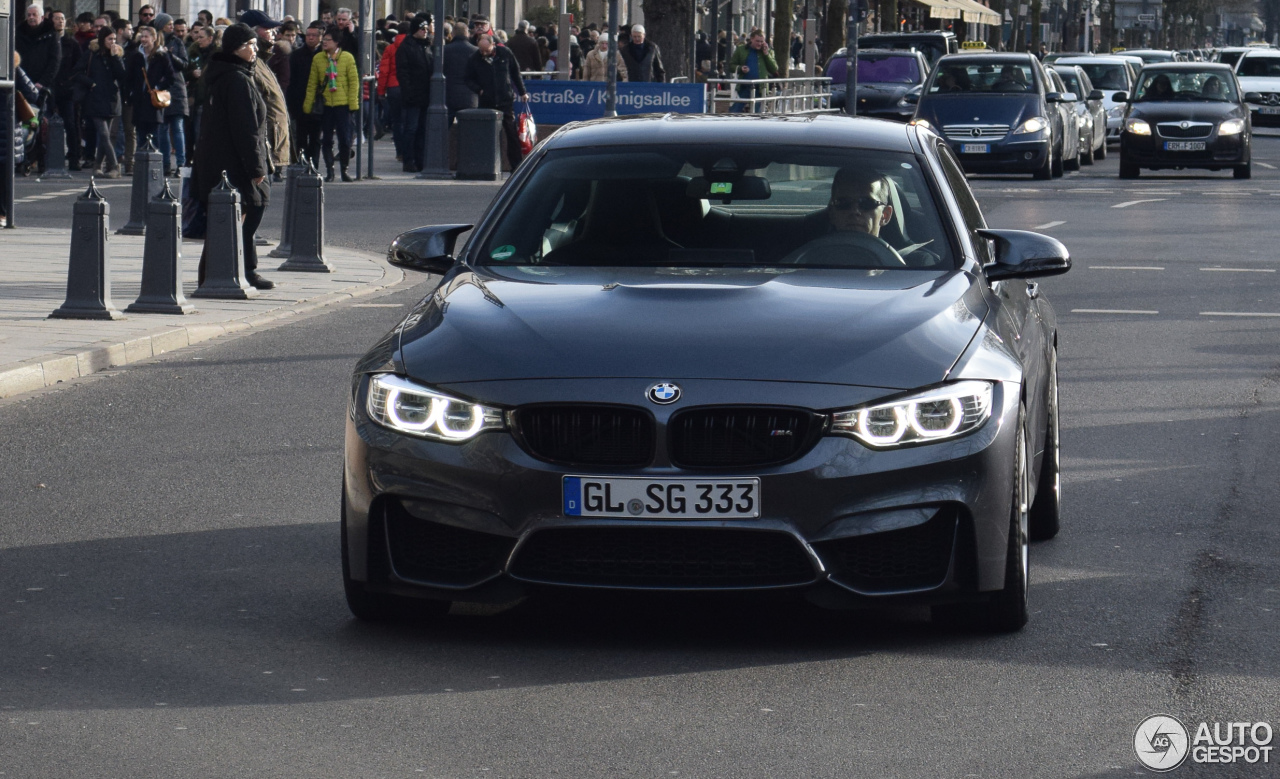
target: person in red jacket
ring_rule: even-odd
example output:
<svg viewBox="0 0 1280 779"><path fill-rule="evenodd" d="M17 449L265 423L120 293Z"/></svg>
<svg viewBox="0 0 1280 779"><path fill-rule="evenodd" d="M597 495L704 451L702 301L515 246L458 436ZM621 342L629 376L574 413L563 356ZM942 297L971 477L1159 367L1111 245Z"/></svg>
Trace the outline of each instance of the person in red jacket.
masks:
<svg viewBox="0 0 1280 779"><path fill-rule="evenodd" d="M392 132L397 161L403 160L403 138L401 92L396 72L396 53L406 34L407 22L396 26L399 32L392 43L384 51L379 64L378 72L379 76L377 88L379 97L386 100L388 109L388 121Z"/></svg>

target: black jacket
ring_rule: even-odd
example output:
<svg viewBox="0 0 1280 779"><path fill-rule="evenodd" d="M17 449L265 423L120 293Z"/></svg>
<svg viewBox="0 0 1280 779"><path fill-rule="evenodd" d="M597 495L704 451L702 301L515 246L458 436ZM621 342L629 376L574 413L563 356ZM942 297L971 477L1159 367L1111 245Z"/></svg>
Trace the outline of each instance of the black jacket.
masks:
<svg viewBox="0 0 1280 779"><path fill-rule="evenodd" d="M300 41L299 45L289 54L289 84L285 92L286 106L290 115L295 121L299 121L303 115L303 110L311 67L315 54L321 49L308 49L305 43Z"/></svg>
<svg viewBox="0 0 1280 779"><path fill-rule="evenodd" d="M99 41L92 41L85 55L88 59L88 74L93 84L83 105L84 115L93 118L107 118L119 116L121 112L121 87L126 81L126 71L122 57L113 56L108 52L100 49Z"/></svg>
<svg viewBox="0 0 1280 779"><path fill-rule="evenodd" d="M156 46L146 64L146 79L143 74L144 55L140 47L126 57L127 84L126 95L127 102L133 108L133 122L137 125L153 125L163 123L165 110L153 107L147 89L148 80L151 89L162 90L171 90L175 81L175 75L171 61L163 46Z"/></svg>
<svg viewBox="0 0 1280 779"><path fill-rule="evenodd" d="M517 31L510 37L507 46L515 56L522 71L541 71L543 66L536 39L528 34Z"/></svg>
<svg viewBox="0 0 1280 779"><path fill-rule="evenodd" d="M189 60L186 45L175 35L168 35L165 42L165 46L168 52L171 67L175 75L173 83L169 88L171 95L171 104L164 112L166 117L179 116L185 116L189 113L188 108L188 94L185 77L181 75L185 70Z"/></svg>
<svg viewBox="0 0 1280 779"><path fill-rule="evenodd" d="M71 82L76 73L84 69L88 63L87 56L82 58L81 48L74 38L68 36L64 36L59 39L61 51L60 64L54 85L54 90L62 95L70 96Z"/></svg>
<svg viewBox="0 0 1280 779"><path fill-rule="evenodd" d="M478 95L479 107L504 109L512 106L517 94L524 95L525 89L516 60L509 50L496 45L492 50L491 55L487 58L477 49L468 62L466 82L470 89Z"/></svg>
<svg viewBox="0 0 1280 779"><path fill-rule="evenodd" d="M430 80L434 70L434 57L430 47L430 38L420 40L408 35L401 43L395 54L396 68L396 77L400 87L402 104L407 107L425 107L429 105L430 87Z"/></svg>
<svg viewBox="0 0 1280 779"><path fill-rule="evenodd" d="M32 81L50 89L54 87L58 75L62 53L62 48L51 21L46 20L33 29L19 18L12 18L12 22L18 24L16 35L16 49L21 58L21 66ZM22 3L14 3L13 7L18 7Z"/></svg>
<svg viewBox="0 0 1280 779"><path fill-rule="evenodd" d="M651 41L645 40L637 53L635 45L629 42L619 46L620 57L628 71L628 77L631 82L661 82L665 80L665 70L661 62L659 48Z"/></svg>
<svg viewBox="0 0 1280 779"><path fill-rule="evenodd" d="M271 170L268 150L267 107L253 80L253 65L232 54L218 52L213 55L204 75L208 97L207 108L204 112L193 166L192 187L199 201L207 203L209 192L221 182L222 171L226 171L230 184L240 192L243 204L266 205L269 198L269 187L265 181L254 185L253 180L267 175Z"/></svg>
<svg viewBox="0 0 1280 779"><path fill-rule="evenodd" d="M467 77L470 59L479 49L465 37L457 37L444 47L443 73L446 79L446 107L451 112L478 107L477 94L468 86Z"/></svg>

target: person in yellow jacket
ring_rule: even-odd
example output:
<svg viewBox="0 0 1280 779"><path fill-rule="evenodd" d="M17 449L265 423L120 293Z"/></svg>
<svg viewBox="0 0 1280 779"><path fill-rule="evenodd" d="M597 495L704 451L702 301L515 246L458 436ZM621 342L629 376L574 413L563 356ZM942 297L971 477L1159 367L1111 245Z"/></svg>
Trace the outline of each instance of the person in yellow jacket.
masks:
<svg viewBox="0 0 1280 779"><path fill-rule="evenodd" d="M335 26L331 26L323 33L321 48L312 61L303 109L304 114L322 113L322 152L327 169L326 182L334 181L334 157L332 145L335 131L338 137L339 157L342 180L346 182L354 181L346 172L351 154L353 130L352 115L358 111L361 93L361 87L354 57L340 47L344 34Z"/></svg>

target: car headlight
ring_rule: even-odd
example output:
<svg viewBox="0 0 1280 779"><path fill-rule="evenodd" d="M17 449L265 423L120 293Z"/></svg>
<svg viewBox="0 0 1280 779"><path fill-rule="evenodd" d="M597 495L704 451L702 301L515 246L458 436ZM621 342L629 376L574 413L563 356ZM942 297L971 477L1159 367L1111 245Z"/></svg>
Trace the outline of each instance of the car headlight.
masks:
<svg viewBox="0 0 1280 779"><path fill-rule="evenodd" d="M930 122L925 119L918 119L911 120L910 124L918 126L927 129L932 130L932 126Z"/></svg>
<svg viewBox="0 0 1280 779"><path fill-rule="evenodd" d="M1130 118L1125 124L1125 130L1130 133L1136 135L1147 136L1151 135L1151 128L1148 122L1142 119L1134 118Z"/></svg>
<svg viewBox="0 0 1280 779"><path fill-rule="evenodd" d="M972 431L981 426L990 416L993 384L985 381L962 381L908 396L891 402L835 412L832 418L832 432L850 436L873 448L884 448L950 439Z"/></svg>
<svg viewBox="0 0 1280 779"><path fill-rule="evenodd" d="M1220 124L1218 132L1220 136L1227 136L1240 134L1243 130L1245 126L1244 120L1238 118L1224 121Z"/></svg>
<svg viewBox="0 0 1280 779"><path fill-rule="evenodd" d="M1014 130L1012 134L1026 134L1040 132L1048 127L1046 120L1041 117L1031 117L1025 121Z"/></svg>
<svg viewBox="0 0 1280 779"><path fill-rule="evenodd" d="M376 374L371 376L367 404L368 415L380 425L404 434L440 441L457 442L469 440L485 430L502 429L505 425L502 411L456 398L424 387L395 374Z"/></svg>
<svg viewBox="0 0 1280 779"><path fill-rule="evenodd" d="M1107 117L1118 119L1122 117L1124 110L1124 106L1114 106L1106 111Z"/></svg>

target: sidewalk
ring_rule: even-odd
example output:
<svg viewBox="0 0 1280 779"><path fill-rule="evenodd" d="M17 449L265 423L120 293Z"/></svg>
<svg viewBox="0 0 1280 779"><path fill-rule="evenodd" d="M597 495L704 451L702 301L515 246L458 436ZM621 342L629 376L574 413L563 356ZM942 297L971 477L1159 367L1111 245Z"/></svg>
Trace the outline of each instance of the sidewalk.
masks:
<svg viewBox="0 0 1280 779"><path fill-rule="evenodd" d="M123 321L47 319L65 300L71 230L21 229L0 231L0 400L117 366L133 363L176 349L232 333L247 334L257 328L354 297L370 295L399 283L404 274L376 254L326 246L325 257L337 270L333 274L275 271L283 261L265 256L274 246L258 247L260 271L278 285L248 302L189 298L196 286L196 268L203 243L185 240L182 245L184 290L197 312L186 316L126 313ZM139 294L144 238L111 234L109 242L112 302L121 313Z"/></svg>

